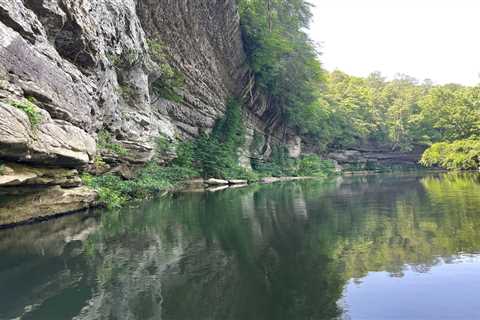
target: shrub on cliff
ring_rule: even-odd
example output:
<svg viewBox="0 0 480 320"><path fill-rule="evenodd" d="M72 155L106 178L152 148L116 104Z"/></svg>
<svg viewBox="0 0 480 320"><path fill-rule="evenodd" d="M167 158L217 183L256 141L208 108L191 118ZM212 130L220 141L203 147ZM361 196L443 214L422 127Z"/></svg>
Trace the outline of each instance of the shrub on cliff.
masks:
<svg viewBox="0 0 480 320"><path fill-rule="evenodd" d="M177 157L171 164L183 168L187 168L195 171L204 178L243 178L247 176L247 172L238 165L238 150L244 143L244 130L241 106L238 101L231 99L227 103L225 116L218 120L214 128L210 134L203 134L195 140L180 143L177 147Z"/></svg>
<svg viewBox="0 0 480 320"><path fill-rule="evenodd" d="M38 108L35 104L35 99L32 97L27 98L29 99L10 101L10 105L18 109L23 111L27 116L30 122L32 128L35 128L40 124L41 120L41 115L39 111L38 112Z"/></svg>
<svg viewBox="0 0 480 320"><path fill-rule="evenodd" d="M150 39L147 41L149 48L149 54L152 59L158 66L161 75L151 83L151 90L155 96L176 102L180 102L184 99L180 92L185 83L185 77L179 70L175 68L168 62L168 58L163 43L158 39Z"/></svg>
<svg viewBox="0 0 480 320"><path fill-rule="evenodd" d="M111 133L105 130L103 130L98 133L97 144L97 148L100 152L104 152L111 153L116 156L120 157L124 157L128 155L128 151L127 149L117 142L115 140Z"/></svg>
<svg viewBox="0 0 480 320"><path fill-rule="evenodd" d="M218 120L211 134L209 135L202 135L196 142L194 148L194 159L204 177L229 178L236 178L242 170L238 164L238 150L244 143L244 130L241 106L238 101L231 99L227 104L226 112L224 117Z"/></svg>

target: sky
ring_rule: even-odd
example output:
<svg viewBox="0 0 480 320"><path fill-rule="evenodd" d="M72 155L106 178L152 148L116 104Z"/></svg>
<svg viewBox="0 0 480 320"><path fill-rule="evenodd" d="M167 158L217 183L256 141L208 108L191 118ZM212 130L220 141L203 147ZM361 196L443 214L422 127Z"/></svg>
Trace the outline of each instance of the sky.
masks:
<svg viewBox="0 0 480 320"><path fill-rule="evenodd" d="M407 74L420 80L431 79L437 84L454 83L473 85L480 83L480 0L309 0L314 6L314 20L310 30L311 38L320 45L321 60L325 68L330 71L338 69L356 76L366 76L375 70L390 78L399 73Z"/></svg>

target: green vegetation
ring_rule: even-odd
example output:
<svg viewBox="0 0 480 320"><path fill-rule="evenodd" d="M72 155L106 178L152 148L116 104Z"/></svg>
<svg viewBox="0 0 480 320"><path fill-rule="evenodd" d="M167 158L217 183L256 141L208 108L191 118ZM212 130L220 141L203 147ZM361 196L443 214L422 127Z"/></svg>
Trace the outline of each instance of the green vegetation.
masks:
<svg viewBox="0 0 480 320"><path fill-rule="evenodd" d="M370 145L388 147L396 151L410 151L419 146L426 147L435 143L469 139L456 145L472 144L468 149L475 149L475 141L480 135L480 86L468 87L453 84L445 85L434 85L428 79L421 83L406 75L399 75L389 82L378 73L373 73L367 78L350 76L339 71L328 73L321 69L316 49L304 31L309 27L311 16L311 5L305 0L240 0L239 4L243 37L250 66L254 72L256 83L270 99L287 125L296 129L306 141L316 144L320 150L347 148L359 145ZM465 160L469 163L454 167L470 167L475 160ZM272 172L282 173L272 164L267 164ZM281 172L289 160L280 159ZM456 161L463 157L469 158L472 152L464 156L460 150ZM423 161L425 165L431 162Z"/></svg>
<svg viewBox="0 0 480 320"><path fill-rule="evenodd" d="M128 150L120 144L115 142L113 137L111 133L105 130L103 130L98 133L97 146L100 152L110 152L114 154L115 156L124 157L128 155Z"/></svg>
<svg viewBox="0 0 480 320"><path fill-rule="evenodd" d="M171 142L166 138L162 136L155 138L155 153L157 157L161 157L166 156L174 152L174 149Z"/></svg>
<svg viewBox="0 0 480 320"><path fill-rule="evenodd" d="M35 104L35 99L32 97L28 97L30 98L19 101L11 101L10 104L12 106L23 111L27 116L30 122L32 128L36 128L41 122L42 118L37 106Z"/></svg>
<svg viewBox="0 0 480 320"><path fill-rule="evenodd" d="M334 167L332 162L322 160L317 156L310 155L298 160L290 159L286 148L277 146L274 150L271 162L254 165L254 171L247 170L238 164L238 150L244 143L245 136L241 106L238 101L231 99L227 104L225 116L217 122L211 134L204 134L192 141L186 141L176 144L170 142L165 138L157 138L156 143L157 160L176 150L177 157L165 166L152 162L138 172L133 180L126 180L111 174L95 177L88 175L83 176L84 183L98 191L101 202L112 208L117 208L132 200L148 198L160 192L174 189L182 182L193 177L236 179L245 179L249 181L256 181L263 176L311 176L324 177L334 173ZM99 135L99 149L110 151L118 155L126 154L120 145L114 143L110 133L103 131ZM104 164L100 157L99 165Z"/></svg>
<svg viewBox="0 0 480 320"><path fill-rule="evenodd" d="M321 160L318 156L314 155L307 155L302 158L299 162L298 169L298 176L307 176L324 177L335 173L335 167L332 161L326 160Z"/></svg>
<svg viewBox="0 0 480 320"><path fill-rule="evenodd" d="M151 84L151 90L155 96L176 102L180 102L183 100L183 96L179 93L184 85L185 79L182 73L169 64L167 56L165 52L164 46L160 40L156 39L149 39L148 42L150 56L154 62L156 62L160 70L159 70L161 74L159 78L154 80Z"/></svg>
<svg viewBox="0 0 480 320"><path fill-rule="evenodd" d="M281 116L293 126L297 125L294 118L296 114L309 107L317 99L323 72L317 56L317 49L304 31L309 26L312 15L310 11L311 5L302 0L288 0L284 1L276 0L239 0L239 6L244 42L249 64L254 72L256 83L270 99L280 110Z"/></svg>
<svg viewBox="0 0 480 320"><path fill-rule="evenodd" d="M192 148L193 152L194 162L203 177L232 178L248 178L246 170L240 167L238 163L238 150L244 143L244 130L242 118L242 112L240 104L234 100L230 100L227 105L226 113L224 117L218 121L211 134L209 135L204 134L194 142Z"/></svg>
<svg viewBox="0 0 480 320"><path fill-rule="evenodd" d="M226 116L218 122L210 135L203 135L195 141L189 141L173 146L163 137L156 140L156 153L160 157L175 147L178 157L166 166L161 166L154 162L150 163L144 168L139 171L134 180L124 180L117 176L109 174L96 177L89 175L84 175L83 180L85 184L98 191L101 202L111 208L117 208L122 206L128 201L147 198L164 191L170 190L186 179L197 176L224 178L249 178L249 173L238 165L237 150L243 142L243 132L241 108L238 102L231 100L227 106ZM98 143L99 149L110 151L118 155L125 155L126 151L119 145L114 143L110 134L103 130L99 135Z"/></svg>
<svg viewBox="0 0 480 320"><path fill-rule="evenodd" d="M288 156L288 150L284 147L278 146L274 146L270 161L264 162L254 161L252 164L253 169L259 176L264 177L270 176L279 177L286 176L299 177L303 176L322 177L331 176L335 174L335 167L332 161L328 160L322 160L318 155L307 155L303 156L299 159L293 159Z"/></svg>
<svg viewBox="0 0 480 320"><path fill-rule="evenodd" d="M174 165L167 167L162 167L155 163L151 163L138 172L136 178L131 180L125 180L115 175L109 174L95 177L87 174L81 176L84 184L96 190L99 195L99 201L111 209L120 208L129 201L138 200L149 198L157 194L162 191L172 190L177 184L190 177L196 174L194 171Z"/></svg>
<svg viewBox="0 0 480 320"><path fill-rule="evenodd" d="M425 151L420 162L422 165L429 166L437 166L451 170L477 170L480 166L480 141L476 140L459 140L451 143L444 142L435 144Z"/></svg>
<svg viewBox="0 0 480 320"><path fill-rule="evenodd" d="M122 97L127 103L131 104L135 104L135 103L139 98L139 94L138 89L137 89L131 85L133 84L125 83L120 83L118 89Z"/></svg>
<svg viewBox="0 0 480 320"><path fill-rule="evenodd" d="M252 162L252 168L261 176L272 176L276 177L287 176L294 176L296 169L295 160L290 158L288 155L288 151L285 146L274 145L272 148L272 153L270 157L269 161L261 161L254 159Z"/></svg>
<svg viewBox="0 0 480 320"><path fill-rule="evenodd" d="M142 53L137 51L134 49L124 49L121 54L108 54L107 56L112 65L117 69L129 70L143 63L143 57Z"/></svg>
<svg viewBox="0 0 480 320"><path fill-rule="evenodd" d="M327 76L321 98L314 104L298 113L295 118L304 136L313 141L319 141L320 146L331 149L345 148L365 144L388 146L393 150L409 151L418 146L427 146L436 142L470 138L480 134L480 88L452 85L434 86L428 81L421 83L410 77L401 75L391 81L386 81L379 73L373 73L368 78L353 77L336 70Z"/></svg>
<svg viewBox="0 0 480 320"><path fill-rule="evenodd" d="M6 170L5 164L0 162L0 175L4 175L5 174L5 170Z"/></svg>

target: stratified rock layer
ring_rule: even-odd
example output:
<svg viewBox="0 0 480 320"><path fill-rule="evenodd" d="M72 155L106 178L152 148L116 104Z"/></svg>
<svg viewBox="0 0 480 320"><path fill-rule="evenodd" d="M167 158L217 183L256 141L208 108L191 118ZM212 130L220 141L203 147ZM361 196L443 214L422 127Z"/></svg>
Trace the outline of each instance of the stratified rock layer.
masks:
<svg viewBox="0 0 480 320"><path fill-rule="evenodd" d="M0 225L13 225L26 222L34 221L59 214L77 211L88 208L94 205L97 198L96 192L87 187L63 188L59 186L44 187L35 191L31 189L17 196L3 196L0 189L0 197L2 197L0 204Z"/></svg>
<svg viewBox="0 0 480 320"><path fill-rule="evenodd" d="M162 136L172 140L190 139L204 132L209 132L225 111L228 98L236 97L244 101L244 107L247 145L240 152L240 164L249 168L251 157L268 157L274 144L284 140L291 146L290 152L294 157L300 154L301 140L283 126L278 110L256 87L253 75L246 62L235 0L204 1L200 0L113 0L91 1L63 0L0 0L0 161L19 162L35 166L80 169L93 161L96 153L95 140L100 130L109 131L114 141L128 150L128 155L123 161L139 164L149 161L154 155L156 137ZM158 59L151 57L149 47L153 43L160 45L169 64L183 75L185 83L180 93L183 99L178 103L151 95L150 84L163 76L162 66L157 64ZM35 110L41 117L41 122L34 127L25 112L12 106L17 102L24 102L27 98L35 103ZM262 144L251 148L249 144L260 139Z"/></svg>
<svg viewBox="0 0 480 320"><path fill-rule="evenodd" d="M87 164L94 157L96 148L95 140L83 130L67 122L58 120L52 120L49 113L44 110L37 108L37 112L41 118L41 123L32 125L26 113L23 111L11 105L0 103L0 157L6 159L46 165L54 165L68 167L78 167Z"/></svg>
<svg viewBox="0 0 480 320"><path fill-rule="evenodd" d="M70 0L44 0L40 1L0 0L0 100L19 99L25 97L35 97L39 107L48 113L53 122L62 121L63 125L76 127L78 131L69 128L68 132L79 136L80 141L86 133L94 138L100 129L106 129L130 151L132 160L143 162L149 160L153 154L155 138L161 135L171 139L193 137L212 128L216 120L223 115L229 97L244 98L247 132L250 137L256 132L265 136L266 146L273 141L284 140L292 144L292 154L298 156L300 141L283 128L277 109L257 90L244 53L236 4L233 0L211 1L192 0L184 1L160 0L108 0L92 2L82 2ZM150 95L149 84L162 76L162 71L149 54L149 41L161 44L169 63L185 77L182 102L174 102ZM11 112L0 119L0 124L17 119L19 115ZM0 156L25 160L25 155L12 153L6 150ZM89 145L84 155L72 155L81 158L80 164L92 159ZM78 152L78 145L62 146L62 151ZM24 153L36 153L34 146L25 142ZM51 161L63 167L65 158L59 157ZM30 160L43 164L44 158ZM270 147L260 148L268 154ZM44 132L55 137L56 132ZM6 144L2 134L0 143ZM249 157L247 146L244 157Z"/></svg>

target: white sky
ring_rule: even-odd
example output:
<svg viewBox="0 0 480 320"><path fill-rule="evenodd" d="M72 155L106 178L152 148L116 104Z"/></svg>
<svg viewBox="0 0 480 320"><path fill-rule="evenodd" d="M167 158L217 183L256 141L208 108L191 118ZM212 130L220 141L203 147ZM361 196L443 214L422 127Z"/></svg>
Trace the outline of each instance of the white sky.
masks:
<svg viewBox="0 0 480 320"><path fill-rule="evenodd" d="M310 32L313 39L321 45L322 56L321 61L327 70L339 69L352 75L365 76L374 71L379 71L388 78L398 73L404 73L422 80L430 77L435 83L458 83L470 85L480 83L480 0L310 0L314 7L314 20Z"/></svg>

